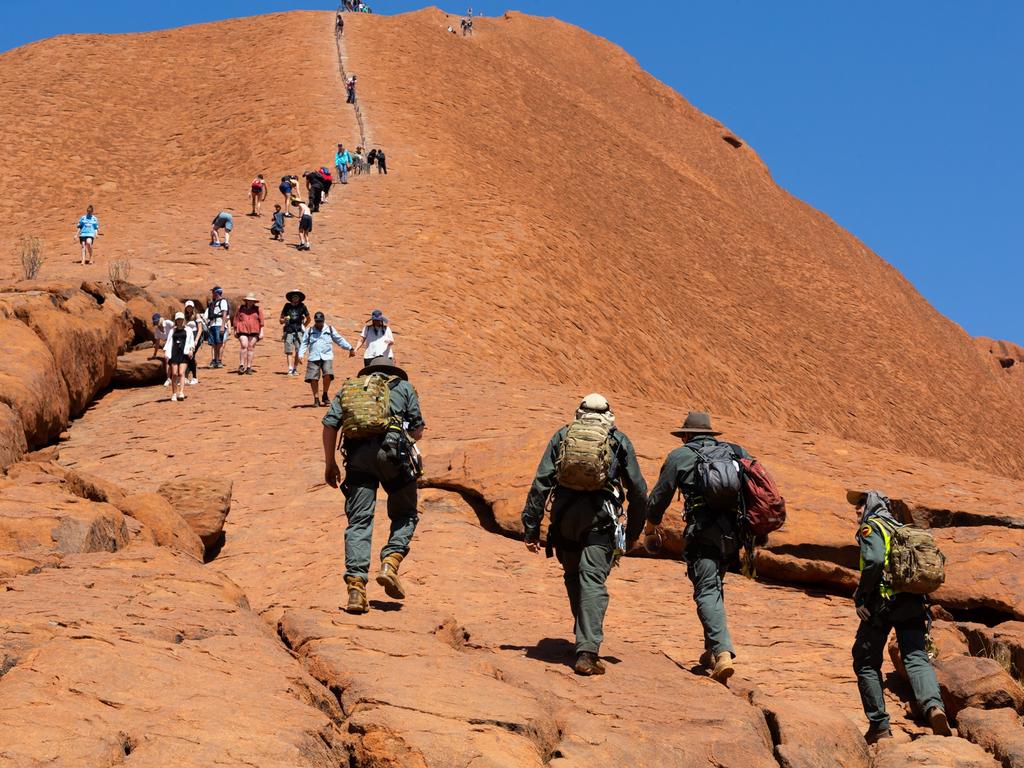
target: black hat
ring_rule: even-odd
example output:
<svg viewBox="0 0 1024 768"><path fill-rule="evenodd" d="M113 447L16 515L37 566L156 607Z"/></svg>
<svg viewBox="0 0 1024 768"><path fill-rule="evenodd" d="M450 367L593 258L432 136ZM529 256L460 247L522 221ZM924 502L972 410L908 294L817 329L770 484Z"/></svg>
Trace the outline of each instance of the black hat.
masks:
<svg viewBox="0 0 1024 768"><path fill-rule="evenodd" d="M722 434L718 431L715 431L712 427L710 415L706 412L689 412L682 426L675 430L671 431L672 435L683 437L704 434L714 436Z"/></svg>
<svg viewBox="0 0 1024 768"><path fill-rule="evenodd" d="M291 301L292 297L297 295L300 302L305 300L306 296L303 292L297 289L292 289L286 293L285 297L287 301Z"/></svg>
<svg viewBox="0 0 1024 768"><path fill-rule="evenodd" d="M395 365L393 359L381 356L373 359L369 364L359 371L358 375L363 376L375 373L383 373L389 375L397 376L403 380L408 381L408 377L405 371Z"/></svg>

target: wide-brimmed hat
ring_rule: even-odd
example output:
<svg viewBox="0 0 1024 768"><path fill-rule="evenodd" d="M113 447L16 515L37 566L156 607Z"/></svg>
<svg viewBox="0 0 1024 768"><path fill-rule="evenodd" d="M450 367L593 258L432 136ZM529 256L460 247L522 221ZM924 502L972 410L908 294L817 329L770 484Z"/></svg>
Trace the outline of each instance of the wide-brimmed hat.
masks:
<svg viewBox="0 0 1024 768"><path fill-rule="evenodd" d="M847 490L846 496L848 503L854 506L860 506L866 498L868 492L863 490Z"/></svg>
<svg viewBox="0 0 1024 768"><path fill-rule="evenodd" d="M255 293L249 291L243 299L247 301L259 302L259 300Z"/></svg>
<svg viewBox="0 0 1024 768"><path fill-rule="evenodd" d="M712 427L710 414L706 412L689 412L682 426L675 430L671 431L672 435L683 437L693 435L705 434L713 436L722 434L718 431L715 431Z"/></svg>
<svg viewBox="0 0 1024 768"><path fill-rule="evenodd" d="M389 375L397 376L403 380L408 381L408 376L404 370L396 366L391 358L381 356L373 359L369 364L359 371L358 375L363 376L375 373L383 373Z"/></svg>
<svg viewBox="0 0 1024 768"><path fill-rule="evenodd" d="M297 295L300 302L305 300L306 296L301 290L296 289L292 289L286 293L286 300L291 301L293 296Z"/></svg>
<svg viewBox="0 0 1024 768"><path fill-rule="evenodd" d="M602 395L598 393L591 393L584 397L578 406L578 410L600 413L606 412L610 410L610 406L606 398Z"/></svg>
<svg viewBox="0 0 1024 768"><path fill-rule="evenodd" d="M385 325L388 324L388 320L380 309L372 310L370 318L368 322L379 321L384 323Z"/></svg>

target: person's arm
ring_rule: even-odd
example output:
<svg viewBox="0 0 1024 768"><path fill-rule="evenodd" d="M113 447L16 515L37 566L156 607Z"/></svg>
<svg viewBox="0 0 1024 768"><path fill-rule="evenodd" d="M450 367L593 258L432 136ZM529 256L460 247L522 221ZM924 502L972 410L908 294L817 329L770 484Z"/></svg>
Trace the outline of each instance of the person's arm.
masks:
<svg viewBox="0 0 1024 768"><path fill-rule="evenodd" d="M407 382L403 381L392 391L393 395L400 391L404 398L402 410L403 419L407 422L406 431L415 442L421 439L425 426L417 393L414 387Z"/></svg>
<svg viewBox="0 0 1024 768"><path fill-rule="evenodd" d="M633 445L627 436L621 432L617 432L620 444L620 456L623 471L622 480L626 490L628 507L627 511L626 540L629 545L638 539L642 530L645 520L647 501L647 485L640 468Z"/></svg>
<svg viewBox="0 0 1024 768"><path fill-rule="evenodd" d="M305 355L309 348L310 329L307 328L304 333L299 347L298 356L300 360L305 358Z"/></svg>
<svg viewBox="0 0 1024 768"><path fill-rule="evenodd" d="M338 346L345 350L352 352L354 347L342 336L341 336L333 326L330 329L330 333L333 340Z"/></svg>
<svg viewBox="0 0 1024 768"><path fill-rule="evenodd" d="M338 434L341 424L342 416L339 398L335 398L322 421L323 427L322 436L325 464L325 482L332 487L337 487L341 480L341 475L336 456L338 445Z"/></svg>
<svg viewBox="0 0 1024 768"><path fill-rule="evenodd" d="M258 312L259 330L259 334L258 338L262 340L264 336L264 328L265 324L264 317L264 313L261 307L258 307Z"/></svg>
<svg viewBox="0 0 1024 768"><path fill-rule="evenodd" d="M877 594L883 577L886 549L884 537L879 529L881 523L864 524L858 533L858 539L860 543L861 571L860 581L854 595L854 602L862 619L870 616L869 610L873 601L873 597Z"/></svg>
<svg viewBox="0 0 1024 768"><path fill-rule="evenodd" d="M646 519L650 527L655 527L661 524L664 514L671 502L674 494L680 487L682 477L685 473L686 458L684 454L693 452L677 449L668 455L663 465L657 481L648 498L646 513Z"/></svg>
<svg viewBox="0 0 1024 768"><path fill-rule="evenodd" d="M360 332L360 339L355 348L356 353L366 345L367 330L365 326Z"/></svg>
<svg viewBox="0 0 1024 768"><path fill-rule="evenodd" d="M548 497L556 486L556 464L558 452L563 438L563 431L559 430L551 439L540 461L521 516L524 530L524 538L531 552L539 551L540 527L543 518Z"/></svg>
<svg viewBox="0 0 1024 768"><path fill-rule="evenodd" d="M166 358L169 360L171 354L173 342L173 334L168 334L164 342L163 349Z"/></svg>

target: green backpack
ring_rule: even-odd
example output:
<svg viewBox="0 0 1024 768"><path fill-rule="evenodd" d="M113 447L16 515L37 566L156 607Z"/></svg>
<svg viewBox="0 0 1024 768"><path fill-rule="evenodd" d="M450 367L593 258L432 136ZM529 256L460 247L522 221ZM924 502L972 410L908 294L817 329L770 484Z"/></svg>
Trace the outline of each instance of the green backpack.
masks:
<svg viewBox="0 0 1024 768"><path fill-rule="evenodd" d="M391 421L389 377L380 373L346 379L341 386L342 432L346 438L358 439L385 433Z"/></svg>
<svg viewBox="0 0 1024 768"><path fill-rule="evenodd" d="M556 478L559 486L579 491L596 491L605 488L609 481L612 462L612 449L610 437L614 422L606 414L594 413L585 413L569 425L567 432L561 444L556 462Z"/></svg>
<svg viewBox="0 0 1024 768"><path fill-rule="evenodd" d="M893 591L925 595L933 592L943 585L945 576L944 569L945 557L936 545L933 535L930 531L908 525L896 527L884 524L890 539L890 551L886 569L886 575Z"/></svg>

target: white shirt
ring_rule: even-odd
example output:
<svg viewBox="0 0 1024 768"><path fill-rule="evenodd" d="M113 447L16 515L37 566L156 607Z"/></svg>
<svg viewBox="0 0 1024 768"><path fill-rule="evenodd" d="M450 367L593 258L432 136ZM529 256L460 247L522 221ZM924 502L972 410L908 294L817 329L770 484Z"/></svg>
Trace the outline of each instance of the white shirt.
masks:
<svg viewBox="0 0 1024 768"><path fill-rule="evenodd" d="M223 313L227 313L229 310L228 300L221 298L213 302L216 314L213 319L209 319L209 315L207 315L208 321L208 325L211 327L217 327L222 326L224 322L223 317Z"/></svg>
<svg viewBox="0 0 1024 768"><path fill-rule="evenodd" d="M154 326L154 337L157 342L165 342L171 329L174 327L174 322L168 318L163 318L158 325Z"/></svg>
<svg viewBox="0 0 1024 768"><path fill-rule="evenodd" d="M195 337L198 338L203 329L204 323L202 316L198 314L195 314L192 320L186 322L186 328L190 329Z"/></svg>
<svg viewBox="0 0 1024 768"><path fill-rule="evenodd" d="M390 326L386 326L382 329L371 325L364 326L360 334L362 338L366 340L366 344L364 354L364 358L373 358L386 356L393 359L394 355L391 346L394 342L393 335Z"/></svg>
<svg viewBox="0 0 1024 768"><path fill-rule="evenodd" d="M186 337L184 352L185 355L191 355L195 350L195 337L191 329L185 327ZM173 345L173 335L169 335L164 346L164 352L167 358L169 359L172 353Z"/></svg>

